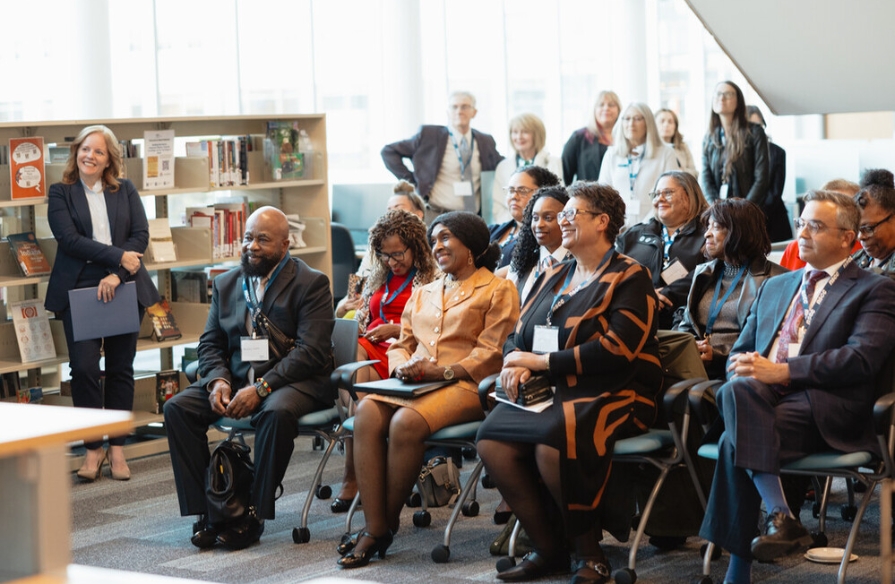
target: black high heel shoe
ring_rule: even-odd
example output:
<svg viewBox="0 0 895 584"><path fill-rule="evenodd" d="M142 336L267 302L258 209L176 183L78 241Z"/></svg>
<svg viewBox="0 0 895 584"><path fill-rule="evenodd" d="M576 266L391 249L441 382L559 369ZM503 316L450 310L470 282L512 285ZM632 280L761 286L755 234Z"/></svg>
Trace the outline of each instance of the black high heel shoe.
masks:
<svg viewBox="0 0 895 584"><path fill-rule="evenodd" d="M368 565L373 556L378 553L380 559L384 559L388 548L393 543L393 535L390 530L380 537L376 537L365 531L357 538L364 537L372 539L373 543L367 548L358 552L352 551L337 561L337 564L344 568L356 568Z"/></svg>
<svg viewBox="0 0 895 584"><path fill-rule="evenodd" d="M362 530L352 534L344 534L340 543L337 547L337 551L340 556L345 556L348 552L352 551L357 544L358 539L364 534Z"/></svg>
<svg viewBox="0 0 895 584"><path fill-rule="evenodd" d="M330 506L331 512L336 514L343 513L347 512L351 505L353 499L347 499L335 498L332 502Z"/></svg>

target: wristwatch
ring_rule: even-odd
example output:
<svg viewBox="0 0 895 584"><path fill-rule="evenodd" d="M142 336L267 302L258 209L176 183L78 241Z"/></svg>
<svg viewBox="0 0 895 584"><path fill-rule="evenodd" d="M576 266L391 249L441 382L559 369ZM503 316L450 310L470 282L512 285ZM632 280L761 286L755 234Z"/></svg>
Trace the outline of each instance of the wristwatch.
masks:
<svg viewBox="0 0 895 584"><path fill-rule="evenodd" d="M449 381L453 379L455 374L453 369L449 366L445 366L443 376L445 380Z"/></svg>
<svg viewBox="0 0 895 584"><path fill-rule="evenodd" d="M260 398L266 398L271 392L269 384L262 378L258 378L254 384L257 393Z"/></svg>

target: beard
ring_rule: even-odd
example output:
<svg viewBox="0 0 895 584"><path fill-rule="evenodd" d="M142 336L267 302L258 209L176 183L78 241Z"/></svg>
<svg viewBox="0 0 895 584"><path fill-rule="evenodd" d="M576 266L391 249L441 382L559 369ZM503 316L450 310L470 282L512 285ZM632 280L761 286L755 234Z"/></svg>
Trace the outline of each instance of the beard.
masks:
<svg viewBox="0 0 895 584"><path fill-rule="evenodd" d="M247 277L263 277L268 275L281 261L282 257L259 255L253 256L260 259L259 263L254 264L249 261L250 253L246 251L242 253L240 263L242 271Z"/></svg>

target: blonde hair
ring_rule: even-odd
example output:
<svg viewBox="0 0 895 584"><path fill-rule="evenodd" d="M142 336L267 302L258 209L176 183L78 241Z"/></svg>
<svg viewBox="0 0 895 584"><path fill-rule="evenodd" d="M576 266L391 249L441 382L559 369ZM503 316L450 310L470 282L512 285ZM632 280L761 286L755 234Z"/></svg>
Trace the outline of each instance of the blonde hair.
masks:
<svg viewBox="0 0 895 584"><path fill-rule="evenodd" d="M646 104L635 102L628 105L620 115L620 120L630 113L638 113L643 116L646 124L646 137L644 154L644 158L653 158L659 154L666 145L661 139L651 110ZM623 123L617 123L613 132L614 142L614 146L618 155L625 157L631 154L632 146L624 135Z"/></svg>
<svg viewBox="0 0 895 584"><path fill-rule="evenodd" d="M546 141L546 129L541 119L533 113L523 113L510 119L508 132L511 146L512 146L512 133L515 128L532 133L533 140L536 154L545 148Z"/></svg>
<svg viewBox="0 0 895 584"><path fill-rule="evenodd" d="M110 192L117 192L120 183L117 179L121 176L122 160L118 139L110 129L103 125L94 125L83 128L70 146L70 153L63 174L62 183L67 184L74 184L80 180L80 175L77 163L77 154L82 144L91 134L100 133L104 137L109 158L109 165L103 171L102 177L104 185L109 187Z"/></svg>
<svg viewBox="0 0 895 584"><path fill-rule="evenodd" d="M600 127L596 119L596 111L604 99L608 99L615 104L619 111L619 117L621 117L622 105L619 97L615 92L608 90L604 90L599 92L589 115L587 119L585 128L598 138L605 138L607 143L612 136L604 136L605 131L611 133L612 129L605 129ZM618 118L615 125L618 125Z"/></svg>

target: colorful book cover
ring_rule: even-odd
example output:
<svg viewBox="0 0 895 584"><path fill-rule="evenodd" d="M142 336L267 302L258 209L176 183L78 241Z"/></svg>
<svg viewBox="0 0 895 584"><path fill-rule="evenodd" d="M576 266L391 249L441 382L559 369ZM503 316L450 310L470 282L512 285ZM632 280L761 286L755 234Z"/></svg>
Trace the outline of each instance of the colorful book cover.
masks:
<svg viewBox="0 0 895 584"><path fill-rule="evenodd" d="M10 164L11 196L12 200L39 198L46 197L45 161L44 154L44 142L42 137L29 137L25 138L13 138L9 140Z"/></svg>
<svg viewBox="0 0 895 584"><path fill-rule="evenodd" d="M147 308L147 313L150 315L156 340L160 342L168 340L175 340L180 338L182 334L177 325L169 304L167 299L163 297L159 302Z"/></svg>
<svg viewBox="0 0 895 584"><path fill-rule="evenodd" d="M17 234L11 234L7 236L8 242L15 261L24 276L28 277L46 275L50 274L51 268L49 262L44 254L34 233L30 231Z"/></svg>
<svg viewBox="0 0 895 584"><path fill-rule="evenodd" d="M180 372L177 370L164 370L156 373L156 401L155 414L161 414L165 402L180 391Z"/></svg>

